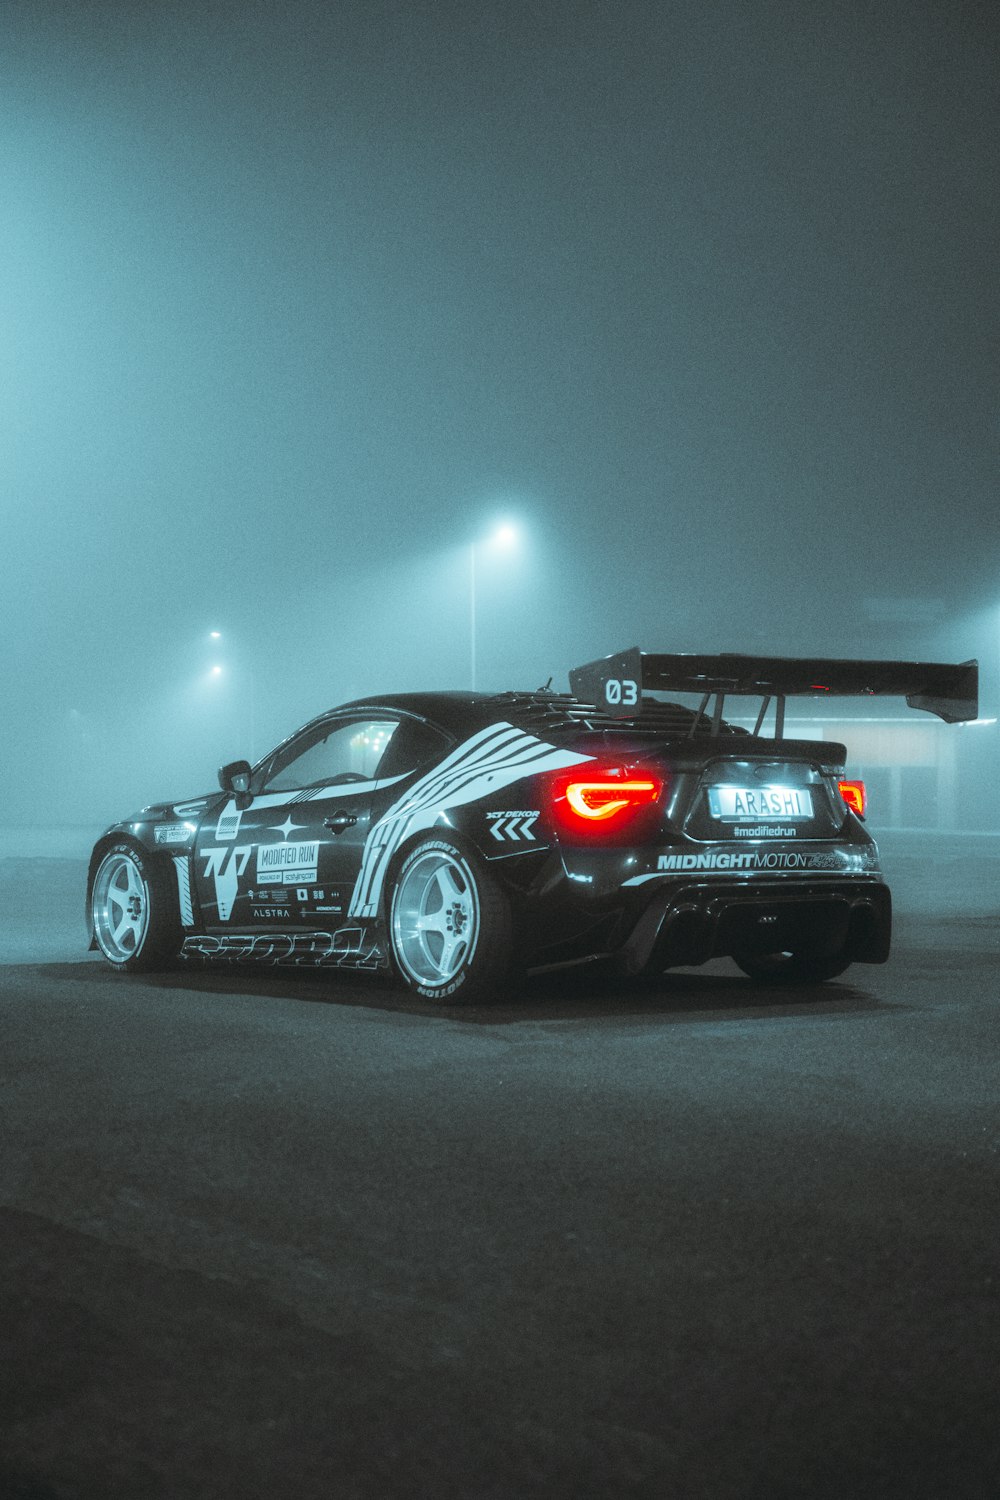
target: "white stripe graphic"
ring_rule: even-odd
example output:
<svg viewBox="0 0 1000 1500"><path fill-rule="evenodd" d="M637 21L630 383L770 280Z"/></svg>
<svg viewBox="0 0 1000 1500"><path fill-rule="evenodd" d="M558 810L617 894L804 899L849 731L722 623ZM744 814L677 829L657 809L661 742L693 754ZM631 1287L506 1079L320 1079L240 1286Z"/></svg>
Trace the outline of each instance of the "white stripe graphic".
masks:
<svg viewBox="0 0 1000 1500"><path fill-rule="evenodd" d="M522 839L534 841L535 837L531 829L541 814L533 813L527 816L515 815L507 815L494 819L490 827L490 833L499 843L504 843L505 839L516 842Z"/></svg>
<svg viewBox="0 0 1000 1500"><path fill-rule="evenodd" d="M188 929L194 927L194 919L190 877L190 859L186 856L182 857L174 856L173 861L175 868L178 890L179 911L183 927Z"/></svg>
<svg viewBox="0 0 1000 1500"><path fill-rule="evenodd" d="M370 829L348 913L352 918L370 918L376 916L388 866L403 839L413 833L434 827L443 813L501 789L526 776L569 767L594 757L557 748L505 722L485 728L454 749L441 763L414 784L406 794Z"/></svg>
<svg viewBox="0 0 1000 1500"><path fill-rule="evenodd" d="M331 783L312 788L294 789L257 795L253 799L252 805L255 809L262 808L290 806L295 803L330 798L350 797L375 792L392 785L403 778L404 773L393 777L357 782Z"/></svg>

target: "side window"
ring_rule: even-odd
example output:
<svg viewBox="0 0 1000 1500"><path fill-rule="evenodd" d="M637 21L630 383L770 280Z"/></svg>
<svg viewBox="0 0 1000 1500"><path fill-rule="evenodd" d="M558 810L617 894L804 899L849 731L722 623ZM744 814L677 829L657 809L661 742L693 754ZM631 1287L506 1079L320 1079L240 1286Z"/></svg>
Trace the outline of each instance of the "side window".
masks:
<svg viewBox="0 0 1000 1500"><path fill-rule="evenodd" d="M400 724L387 749L378 770L379 778L403 775L415 770L424 764L445 753L451 743L450 739L440 731L422 721L407 719Z"/></svg>
<svg viewBox="0 0 1000 1500"><path fill-rule="evenodd" d="M263 789L269 791L293 790L314 785L342 783L374 779L375 772L400 726L397 720L365 719L346 722L341 720L318 726L307 736L294 741L277 757L268 771Z"/></svg>

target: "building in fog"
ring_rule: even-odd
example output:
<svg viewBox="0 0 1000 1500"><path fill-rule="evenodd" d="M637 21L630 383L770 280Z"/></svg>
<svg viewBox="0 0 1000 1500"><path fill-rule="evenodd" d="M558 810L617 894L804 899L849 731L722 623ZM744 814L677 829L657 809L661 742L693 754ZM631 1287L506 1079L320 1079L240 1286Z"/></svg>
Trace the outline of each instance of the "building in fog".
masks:
<svg viewBox="0 0 1000 1500"><path fill-rule="evenodd" d="M929 714L907 716L871 715L788 718L786 734L844 742L848 749L848 774L864 779L868 793L868 818L874 828L922 829L946 832L1000 832L1000 787L997 773L1000 762L1000 724L993 718L949 726Z"/></svg>

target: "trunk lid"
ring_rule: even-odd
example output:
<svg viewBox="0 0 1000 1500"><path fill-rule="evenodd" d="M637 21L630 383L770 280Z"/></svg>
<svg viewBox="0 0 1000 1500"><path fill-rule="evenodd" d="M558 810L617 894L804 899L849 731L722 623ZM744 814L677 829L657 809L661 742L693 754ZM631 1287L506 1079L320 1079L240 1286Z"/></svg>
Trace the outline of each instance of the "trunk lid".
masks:
<svg viewBox="0 0 1000 1500"><path fill-rule="evenodd" d="M677 759L668 754L664 756L672 774L667 810L670 823L692 841L715 843L776 839L815 840L834 839L841 835L847 811L838 786L844 763L844 746L830 742L757 741L751 750L745 740L720 752L717 742L710 752L703 744L700 765L693 765L688 755Z"/></svg>

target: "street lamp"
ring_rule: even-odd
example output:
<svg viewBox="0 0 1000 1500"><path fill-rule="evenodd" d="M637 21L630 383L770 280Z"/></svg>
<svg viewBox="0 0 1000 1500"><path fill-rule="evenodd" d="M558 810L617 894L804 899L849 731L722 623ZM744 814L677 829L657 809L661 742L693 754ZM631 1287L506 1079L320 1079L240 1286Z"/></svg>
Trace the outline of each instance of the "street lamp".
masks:
<svg viewBox="0 0 1000 1500"><path fill-rule="evenodd" d="M510 548L518 541L518 532L516 527L509 523L505 523L498 526L491 535L480 542L474 541L470 543L469 556L470 650L470 686L475 691L476 683L476 569L477 547L488 546L492 549L499 548Z"/></svg>

